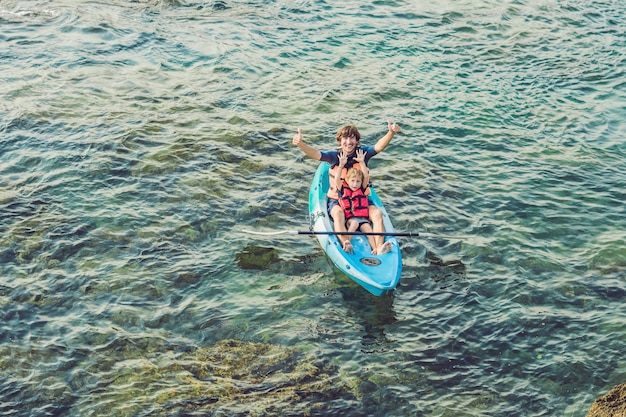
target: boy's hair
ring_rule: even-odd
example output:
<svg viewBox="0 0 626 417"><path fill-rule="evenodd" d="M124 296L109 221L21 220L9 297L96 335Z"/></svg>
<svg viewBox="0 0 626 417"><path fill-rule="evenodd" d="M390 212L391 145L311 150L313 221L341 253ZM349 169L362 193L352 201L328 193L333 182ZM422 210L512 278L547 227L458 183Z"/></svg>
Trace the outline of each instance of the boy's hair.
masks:
<svg viewBox="0 0 626 417"><path fill-rule="evenodd" d="M340 142L342 137L348 137L352 136L355 137L357 142L360 142L360 134L357 129L356 126L350 125L346 125L339 129L336 135L336 138L337 142Z"/></svg>
<svg viewBox="0 0 626 417"><path fill-rule="evenodd" d="M360 178L360 179L363 183L364 178L364 174L360 169L353 167L348 170L345 177L345 181L355 176Z"/></svg>

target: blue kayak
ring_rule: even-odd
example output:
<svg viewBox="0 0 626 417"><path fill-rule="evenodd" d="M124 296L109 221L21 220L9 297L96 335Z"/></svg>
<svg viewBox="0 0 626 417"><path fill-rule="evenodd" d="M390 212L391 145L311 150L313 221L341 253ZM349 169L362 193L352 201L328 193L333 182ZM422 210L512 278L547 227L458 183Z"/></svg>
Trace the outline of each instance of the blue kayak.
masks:
<svg viewBox="0 0 626 417"><path fill-rule="evenodd" d="M391 251L383 255L372 255L370 246L365 235L359 234L352 236L353 254L345 253L337 236L332 234L316 234L318 241L329 258L337 268L372 294L379 296L396 288L402 272L402 259L399 246L395 236L386 236L385 240L391 243ZM334 232L333 222L327 213L327 192L329 188L329 173L330 165L323 161L319 166L313 179L309 195L309 212L313 232ZM374 189L371 187L370 201L383 212L383 219L386 232L394 232L393 226L385 209Z"/></svg>

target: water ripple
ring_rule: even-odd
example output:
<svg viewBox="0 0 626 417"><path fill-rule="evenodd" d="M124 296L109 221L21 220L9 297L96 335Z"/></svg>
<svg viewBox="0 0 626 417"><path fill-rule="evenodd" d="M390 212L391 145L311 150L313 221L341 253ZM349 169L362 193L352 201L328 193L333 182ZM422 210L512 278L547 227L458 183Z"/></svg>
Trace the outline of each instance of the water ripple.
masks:
<svg viewBox="0 0 626 417"><path fill-rule="evenodd" d="M626 259L624 129L624 8L599 2L527 3L472 1L408 4L404 2L334 4L310 2L153 2L90 4L64 0L53 5L0 5L2 90L0 133L0 318L0 411L28 415L169 415L173 414L354 415L575 415L588 408L595 397L623 380L622 352ZM393 296L372 297L333 268L312 238L294 235L260 240L240 232L243 227L270 230L307 229L307 191L316 164L289 144L299 126L310 145L332 148L337 127L349 122L358 125L365 143L372 144L384 134L388 117L404 128L385 152L372 160L372 179L398 230L470 235L469 239L402 239L404 276Z"/></svg>

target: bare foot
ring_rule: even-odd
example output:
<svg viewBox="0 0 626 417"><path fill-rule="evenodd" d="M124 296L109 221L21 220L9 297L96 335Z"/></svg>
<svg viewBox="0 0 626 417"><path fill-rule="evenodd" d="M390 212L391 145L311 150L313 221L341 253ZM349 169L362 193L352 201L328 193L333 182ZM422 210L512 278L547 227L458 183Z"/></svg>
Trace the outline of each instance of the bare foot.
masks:
<svg viewBox="0 0 626 417"><path fill-rule="evenodd" d="M373 250L373 254L382 255L387 253L391 251L391 243L388 241L380 245L374 252Z"/></svg>
<svg viewBox="0 0 626 417"><path fill-rule="evenodd" d="M345 240L343 243L343 249L346 253L350 253L350 255L353 251L351 243L349 240Z"/></svg>

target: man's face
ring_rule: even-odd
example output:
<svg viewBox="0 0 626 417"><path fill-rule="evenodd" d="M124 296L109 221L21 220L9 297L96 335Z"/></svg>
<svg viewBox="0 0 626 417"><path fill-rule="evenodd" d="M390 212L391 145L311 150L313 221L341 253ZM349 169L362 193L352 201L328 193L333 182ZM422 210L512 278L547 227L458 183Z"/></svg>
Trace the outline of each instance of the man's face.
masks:
<svg viewBox="0 0 626 417"><path fill-rule="evenodd" d="M349 154L353 153L356 148L358 144L357 139L353 136L342 136L340 142L340 146L343 151L348 154Z"/></svg>

